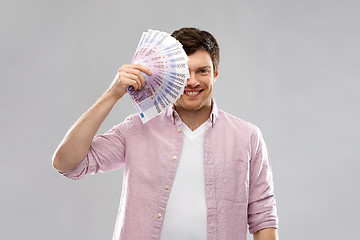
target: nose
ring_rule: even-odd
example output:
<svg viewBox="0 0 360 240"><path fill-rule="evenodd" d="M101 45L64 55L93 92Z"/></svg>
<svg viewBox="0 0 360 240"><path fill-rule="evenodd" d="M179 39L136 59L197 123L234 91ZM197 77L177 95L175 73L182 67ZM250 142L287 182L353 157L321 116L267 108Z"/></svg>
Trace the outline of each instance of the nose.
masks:
<svg viewBox="0 0 360 240"><path fill-rule="evenodd" d="M187 86L195 88L198 84L199 86L199 83L196 79L196 78L193 73L190 72L190 78L187 79Z"/></svg>

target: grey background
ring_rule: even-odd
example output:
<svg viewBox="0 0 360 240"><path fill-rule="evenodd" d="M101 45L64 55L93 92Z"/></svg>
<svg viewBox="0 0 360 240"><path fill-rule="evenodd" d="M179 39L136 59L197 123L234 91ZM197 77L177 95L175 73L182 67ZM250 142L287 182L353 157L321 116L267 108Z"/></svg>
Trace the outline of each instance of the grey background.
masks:
<svg viewBox="0 0 360 240"><path fill-rule="evenodd" d="M121 65L130 61L142 32L150 28L170 32L183 26L194 26L210 31L217 38L221 48L220 74L215 86L215 97L219 107L260 127L267 143L272 162L280 223L280 239L356 239L360 206L358 170L360 157L358 149L360 129L359 99L360 53L360 2L355 0L253 1L167 1L163 0L143 1L58 1L52 0L14 1L1 1L0 14L1 37L0 54L1 93L0 97L1 117L0 155L1 159L0 192L0 225L1 239L111 239L121 191L122 170L88 177L76 182L63 178L52 168L51 157L67 130L96 100L107 88ZM98 132L105 131L135 111L127 95L115 107Z"/></svg>

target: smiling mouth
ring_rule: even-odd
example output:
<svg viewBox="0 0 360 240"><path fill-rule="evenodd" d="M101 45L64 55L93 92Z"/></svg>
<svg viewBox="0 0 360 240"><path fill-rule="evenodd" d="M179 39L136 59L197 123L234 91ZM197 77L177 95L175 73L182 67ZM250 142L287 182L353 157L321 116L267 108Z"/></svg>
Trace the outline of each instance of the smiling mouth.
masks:
<svg viewBox="0 0 360 240"><path fill-rule="evenodd" d="M203 90L200 90L196 91L184 91L184 94L188 96L193 97L199 95L202 91Z"/></svg>

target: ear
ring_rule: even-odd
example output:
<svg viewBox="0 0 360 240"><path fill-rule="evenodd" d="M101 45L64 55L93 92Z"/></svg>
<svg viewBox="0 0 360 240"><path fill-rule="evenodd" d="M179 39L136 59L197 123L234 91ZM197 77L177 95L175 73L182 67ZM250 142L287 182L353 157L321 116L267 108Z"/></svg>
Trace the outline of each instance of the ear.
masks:
<svg viewBox="0 0 360 240"><path fill-rule="evenodd" d="M214 75L214 82L215 82L219 74L219 67L217 67L217 71Z"/></svg>

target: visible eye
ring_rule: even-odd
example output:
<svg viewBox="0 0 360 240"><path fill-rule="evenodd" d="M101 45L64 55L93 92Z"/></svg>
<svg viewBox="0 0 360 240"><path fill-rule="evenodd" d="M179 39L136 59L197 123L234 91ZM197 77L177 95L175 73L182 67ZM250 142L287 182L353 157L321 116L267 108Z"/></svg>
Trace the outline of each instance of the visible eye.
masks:
<svg viewBox="0 0 360 240"><path fill-rule="evenodd" d="M198 71L202 74L206 74L209 73L209 69L201 69Z"/></svg>

